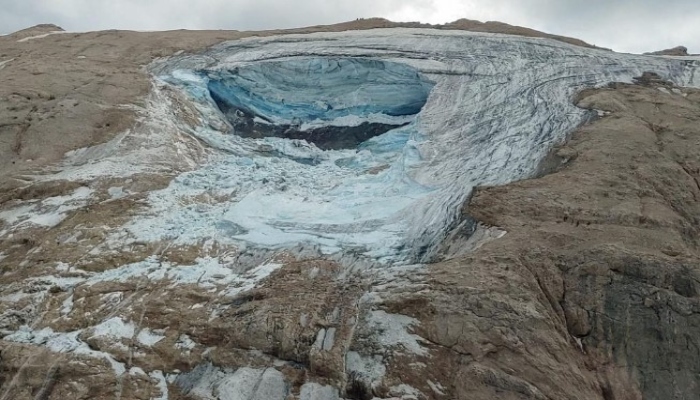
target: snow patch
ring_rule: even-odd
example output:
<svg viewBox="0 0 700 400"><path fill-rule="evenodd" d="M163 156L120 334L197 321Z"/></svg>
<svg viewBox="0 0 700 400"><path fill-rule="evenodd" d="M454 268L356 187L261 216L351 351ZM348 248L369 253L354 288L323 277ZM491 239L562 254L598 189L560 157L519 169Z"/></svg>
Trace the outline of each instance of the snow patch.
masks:
<svg viewBox="0 0 700 400"><path fill-rule="evenodd" d="M97 325L93 329L93 333L92 337L105 337L121 339L129 339L133 338L135 331L135 325L131 322L125 322L119 317L113 317Z"/></svg>
<svg viewBox="0 0 700 400"><path fill-rule="evenodd" d="M0 211L0 219L4 220L11 228L0 231L0 236L26 225L33 226L39 226L48 228L56 226L66 218L68 212L81 208L86 205L92 194L93 190L87 187L78 187L71 195L50 197L38 202L34 202L30 204L26 204L4 211Z"/></svg>
<svg viewBox="0 0 700 400"><path fill-rule="evenodd" d="M73 308L74 298L72 290L71 290L69 294L66 298L62 303L60 311L61 315L65 316L69 314L71 312Z"/></svg>
<svg viewBox="0 0 700 400"><path fill-rule="evenodd" d="M234 370L217 368L209 364L203 364L198 366L193 370L187 373L179 374L175 380L175 384L179 386L184 394L203 399L254 400L283 400L288 396L289 386L285 380L284 375L274 368L256 369L245 367Z"/></svg>
<svg viewBox="0 0 700 400"><path fill-rule="evenodd" d="M190 353L188 352L196 347L196 343L186 334L181 334L175 344L175 347L188 353Z"/></svg>
<svg viewBox="0 0 700 400"><path fill-rule="evenodd" d="M137 336L138 342L146 346L150 347L156 344L160 341L166 337L163 335L157 334L153 332L147 328L143 328L145 329L140 330Z"/></svg>
<svg viewBox="0 0 700 400"><path fill-rule="evenodd" d="M5 60L4 61L0 61L0 70L1 70L9 63L15 59L13 58Z"/></svg>
<svg viewBox="0 0 700 400"><path fill-rule="evenodd" d="M114 372L118 376L124 374L126 371L124 364L117 361L108 353L93 350L85 343L81 341L78 337L84 330L68 332L55 332L50 328L44 328L40 330L34 330L26 325L21 327L18 331L4 337L3 340L12 342L41 345L52 351L60 353L73 353L79 355L83 355L94 358L98 358L106 360L111 366Z"/></svg>
<svg viewBox="0 0 700 400"><path fill-rule="evenodd" d="M433 381L429 380L427 380L427 382L429 386L436 394L441 395L445 395L444 388L440 383L434 383Z"/></svg>
<svg viewBox="0 0 700 400"><path fill-rule="evenodd" d="M68 33L69 32L61 31L53 31L48 33L32 36L27 37L17 40L18 43L28 42L28 41L40 39L45 38L51 35Z"/></svg>
<svg viewBox="0 0 700 400"><path fill-rule="evenodd" d="M322 385L314 382L308 382L301 387L299 400L340 400L340 397L336 388L331 386L326 385Z"/></svg>
<svg viewBox="0 0 700 400"><path fill-rule="evenodd" d="M157 386L160 391L160 397L153 397L152 400L168 400L169 396L168 395L168 388L166 379L162 371L157 370L150 373L149 372L149 376L157 381Z"/></svg>
<svg viewBox="0 0 700 400"><path fill-rule="evenodd" d="M110 195L110 199L115 200L115 199L119 199L124 197L128 195L125 191L124 193L123 187L110 187L108 190L108 194Z"/></svg>
<svg viewBox="0 0 700 400"><path fill-rule="evenodd" d="M264 263L248 271L241 273L237 272L233 265L221 261L217 258L206 257L197 259L196 264L188 266L178 265L159 260L155 255L143 261L127 265L92 275L85 283L89 285L107 281L120 282L126 282L133 279L146 279L151 281L170 280L176 285L181 284L197 284L206 288L214 288L218 286L226 286L225 295L234 295L254 288L256 284L283 265L272 263Z"/></svg>
<svg viewBox="0 0 700 400"><path fill-rule="evenodd" d="M346 372L356 380L363 382L369 387L373 388L381 383L382 380L386 373L386 368L380 355L376 355L371 357L365 357L354 351L349 351L346 355L345 361L346 363Z"/></svg>
<svg viewBox="0 0 700 400"><path fill-rule="evenodd" d="M389 391L389 395L400 397L404 400L416 400L420 398L424 398L423 393L409 385L405 384L401 384L396 386L392 386Z"/></svg>
<svg viewBox="0 0 700 400"><path fill-rule="evenodd" d="M382 310L377 310L369 312L367 324L369 328L377 332L377 339L381 345L387 348L392 348L401 347L411 353L419 355L428 355L427 350L418 343L423 339L419 336L408 332L411 327L420 323L417 319L402 315L396 314L389 314Z"/></svg>

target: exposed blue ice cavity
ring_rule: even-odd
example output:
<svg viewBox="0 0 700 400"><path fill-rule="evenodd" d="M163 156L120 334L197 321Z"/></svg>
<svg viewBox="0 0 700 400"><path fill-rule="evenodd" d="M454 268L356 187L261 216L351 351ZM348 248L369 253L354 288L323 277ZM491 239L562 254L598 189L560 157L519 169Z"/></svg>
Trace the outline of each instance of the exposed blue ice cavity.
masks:
<svg viewBox="0 0 700 400"><path fill-rule="evenodd" d="M283 61L262 62L233 68L228 70L217 70L205 72L208 82L208 87L213 97L229 106L245 110L263 119L277 124L310 123L317 121L331 121L350 116L365 118L372 114L391 116L405 116L417 114L426 102L433 84L411 67L398 63L366 58L301 58Z"/></svg>

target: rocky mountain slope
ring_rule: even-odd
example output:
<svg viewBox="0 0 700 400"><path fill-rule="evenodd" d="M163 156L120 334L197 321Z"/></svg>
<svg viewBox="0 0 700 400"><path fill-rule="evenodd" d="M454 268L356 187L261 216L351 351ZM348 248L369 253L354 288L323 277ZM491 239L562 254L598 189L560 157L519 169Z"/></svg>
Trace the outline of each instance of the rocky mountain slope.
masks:
<svg viewBox="0 0 700 400"><path fill-rule="evenodd" d="M648 53L645 54L654 55L678 56L689 56L687 47L682 46L678 46L676 47L662 50Z"/></svg>
<svg viewBox="0 0 700 400"><path fill-rule="evenodd" d="M700 78L696 77L700 59L618 54L579 42L506 25L463 20L435 27L373 19L332 26L269 32L121 32L67 33L48 25L0 38L0 147L3 188L0 199L0 399L573 399L695 399L700 395L697 332L700 205Z"/></svg>

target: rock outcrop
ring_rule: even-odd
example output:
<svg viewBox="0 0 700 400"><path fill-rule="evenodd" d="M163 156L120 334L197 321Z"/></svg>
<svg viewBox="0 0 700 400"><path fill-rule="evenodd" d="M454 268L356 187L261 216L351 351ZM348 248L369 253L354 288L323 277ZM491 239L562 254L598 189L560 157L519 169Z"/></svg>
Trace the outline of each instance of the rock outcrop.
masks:
<svg viewBox="0 0 700 400"><path fill-rule="evenodd" d="M462 20L434 29L374 19L281 32L54 33L54 26L19 37L0 37L0 130L0 382L0 399L254 399L265 400L476 399L695 399L700 397L700 328L696 315L700 307L700 92L695 78L698 61L616 54L499 23ZM321 149L303 140L236 136L239 118L249 126L296 135L319 129L339 135L368 122L397 126L349 149ZM216 88L220 102L212 94L211 76L245 76L246 82ZM539 39L445 32L442 27L545 37ZM277 68L310 71L321 64L324 76L278 77ZM274 65L263 74L254 66L273 61L299 63ZM341 33L332 32L380 27L399 29ZM365 91L354 98L346 80ZM324 84L338 91L324 98Z"/></svg>
<svg viewBox="0 0 700 400"><path fill-rule="evenodd" d="M644 54L654 55L677 56L689 56L687 47L682 46L678 46L673 48L647 53Z"/></svg>
<svg viewBox="0 0 700 400"><path fill-rule="evenodd" d="M42 38L47 36L53 34L64 32L64 29L56 25L52 24L40 24L15 32L14 32L6 37L13 40L21 41L25 41L31 40L35 38Z"/></svg>

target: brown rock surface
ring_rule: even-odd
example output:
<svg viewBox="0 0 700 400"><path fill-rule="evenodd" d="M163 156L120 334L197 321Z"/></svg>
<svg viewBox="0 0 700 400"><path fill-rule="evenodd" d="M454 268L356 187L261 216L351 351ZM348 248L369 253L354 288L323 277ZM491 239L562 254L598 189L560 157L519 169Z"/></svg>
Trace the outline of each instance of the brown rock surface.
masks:
<svg viewBox="0 0 700 400"><path fill-rule="evenodd" d="M566 145L552 151L540 178L478 190L462 211L483 224L475 238L492 238L483 241L455 239L446 246L469 249L468 254L417 270L405 269L378 276L348 273L333 262L315 257L280 256L268 261L276 266L256 289L215 276L203 287L204 274L191 283L176 285L162 269L174 274L199 257L234 257L243 265L256 264L235 248L176 247L166 243L134 243L130 251L94 252L111 228L137 212L148 190L166 186L176 171L137 175L117 183L134 194L125 198L109 198L110 181L94 183L100 201L81 208L54 229L27 231L0 240L1 268L0 335L28 326L41 346L0 340L0 399L153 399L211 399L261 370L256 382L268 379L273 389L280 373L291 399L337 387L344 398L463 399L695 399L700 397L698 340L700 203L700 91L672 87L649 74L634 85L620 84L581 93L577 104L609 114L577 131ZM82 188L74 181L35 184L9 178L56 162L69 150L105 142L136 125L134 107L146 102L151 85L141 66L160 56L196 50L226 39L280 32L185 32L144 33L111 31L78 34L65 33L19 42L17 37L0 37L0 170L3 176L0 205L66 195ZM539 36L537 32L499 24L461 20L443 27ZM157 253L142 272L109 281L85 279L91 273L110 274L120 266ZM412 25L373 19L332 26L297 29L294 33ZM183 160L200 156L195 139L189 139ZM44 27L22 35L22 39L52 32L55 27ZM70 238L79 234L89 246L80 248ZM504 237L486 232L485 226L508 232ZM385 361L389 368L379 374L377 359ZM408 327L408 336L393 332L394 327ZM372 332L388 332L381 341ZM196 201L218 201L214 196Z"/></svg>
<svg viewBox="0 0 700 400"><path fill-rule="evenodd" d="M647 53L644 54L656 55L677 56L687 56L689 55L688 50L686 47L682 46L679 46L675 47L659 51L658 51Z"/></svg>

